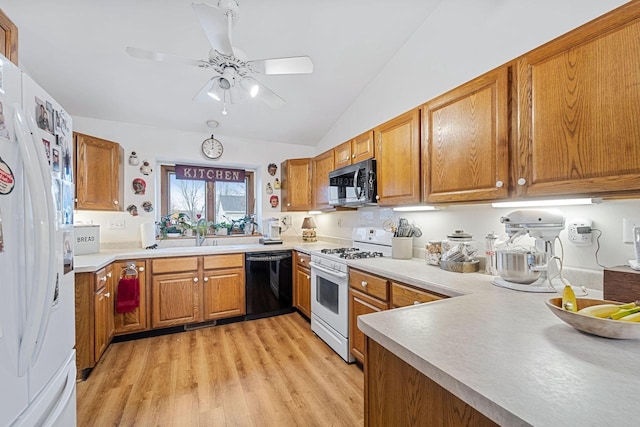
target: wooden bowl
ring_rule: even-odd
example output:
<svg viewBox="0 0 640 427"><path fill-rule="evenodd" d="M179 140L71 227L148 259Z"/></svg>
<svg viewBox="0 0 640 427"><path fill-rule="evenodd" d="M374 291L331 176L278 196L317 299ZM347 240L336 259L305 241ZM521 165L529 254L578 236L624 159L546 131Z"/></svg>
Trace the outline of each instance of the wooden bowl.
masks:
<svg viewBox="0 0 640 427"><path fill-rule="evenodd" d="M640 339L640 322L628 322L594 317L565 310L562 307L562 298L552 298L545 302L553 313L562 320L580 331L606 338L619 339ZM598 304L608 303L621 304L618 302L594 299L579 298L577 300L578 310L590 306Z"/></svg>

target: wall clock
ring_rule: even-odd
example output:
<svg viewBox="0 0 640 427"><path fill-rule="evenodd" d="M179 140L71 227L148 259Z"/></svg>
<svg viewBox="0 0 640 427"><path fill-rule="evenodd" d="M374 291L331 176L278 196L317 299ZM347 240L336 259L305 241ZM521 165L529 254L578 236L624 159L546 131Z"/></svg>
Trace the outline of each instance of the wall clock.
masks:
<svg viewBox="0 0 640 427"><path fill-rule="evenodd" d="M215 139L213 135L211 137L204 140L201 147L203 155L210 159L217 159L221 157L223 153L223 144L219 140Z"/></svg>

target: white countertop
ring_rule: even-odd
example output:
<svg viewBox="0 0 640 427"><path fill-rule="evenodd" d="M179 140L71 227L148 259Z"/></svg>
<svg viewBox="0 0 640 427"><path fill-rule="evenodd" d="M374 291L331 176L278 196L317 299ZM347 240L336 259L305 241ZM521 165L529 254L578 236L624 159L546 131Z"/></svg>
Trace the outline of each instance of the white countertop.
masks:
<svg viewBox="0 0 640 427"><path fill-rule="evenodd" d="M363 332L421 372L496 422L501 425L568 426L602 426L629 421L637 415L637 404L640 397L640 340L612 340L581 333L557 318L546 306L544 301L557 295L528 293L499 288L490 283L492 277L477 273L450 273L425 264L422 260L395 260L384 259L350 261L351 266L454 297L436 302L360 316L357 325ZM590 298L602 298L601 291L590 291Z"/></svg>
<svg viewBox="0 0 640 427"><path fill-rule="evenodd" d="M267 251L290 250L296 250L308 253L313 250L318 250L323 248L327 248L345 246L324 242L315 242L311 243L297 242L285 242L282 244L272 244L268 245L258 244L244 244L228 245L206 246L187 246L165 247L157 249L119 249L103 250L96 254L79 255L74 257L74 268L76 273L94 272L111 263L118 260L130 260L150 258L173 257L196 255L209 255L231 253L262 252Z"/></svg>

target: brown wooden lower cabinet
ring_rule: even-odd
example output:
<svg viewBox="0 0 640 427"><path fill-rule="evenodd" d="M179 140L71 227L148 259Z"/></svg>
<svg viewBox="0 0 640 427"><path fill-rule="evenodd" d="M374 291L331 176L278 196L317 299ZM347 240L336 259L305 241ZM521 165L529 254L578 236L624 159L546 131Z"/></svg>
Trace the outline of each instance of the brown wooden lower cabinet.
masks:
<svg viewBox="0 0 640 427"><path fill-rule="evenodd" d="M366 337L362 331L357 327L357 320L358 316L381 311L388 309L388 304L384 302L371 297L361 292L354 289L349 289L349 309L350 315L349 338L349 344L351 353L359 362L364 363L365 359L365 353Z"/></svg>
<svg viewBox="0 0 640 427"><path fill-rule="evenodd" d="M244 315L246 313L245 300L245 282L244 269L224 269L216 271L205 271L203 290L204 294L203 303L203 312L204 320L210 320L226 318Z"/></svg>
<svg viewBox="0 0 640 427"><path fill-rule="evenodd" d="M294 273L293 282L294 306L310 320L311 314L311 282L309 262L310 262L310 255L298 252L294 252Z"/></svg>
<svg viewBox="0 0 640 427"><path fill-rule="evenodd" d="M411 426L492 427L498 425L399 358L372 339L366 337L367 357L364 367L365 393L365 426Z"/></svg>
<svg viewBox="0 0 640 427"><path fill-rule="evenodd" d="M136 261L134 262L117 262L113 264L114 268L115 282L114 290L115 299L117 302L119 280L124 277L134 277L133 270L126 270L133 263L137 272L137 276L140 289L140 300L139 305L134 311L126 313L114 313L114 319L115 335L146 331L149 328L147 304L146 267L146 261Z"/></svg>
<svg viewBox="0 0 640 427"><path fill-rule="evenodd" d="M200 287L199 286L199 276L197 271L181 273L153 275L151 284L152 312L152 328L160 328L174 326L196 322L200 319L199 314L200 305L199 300Z"/></svg>

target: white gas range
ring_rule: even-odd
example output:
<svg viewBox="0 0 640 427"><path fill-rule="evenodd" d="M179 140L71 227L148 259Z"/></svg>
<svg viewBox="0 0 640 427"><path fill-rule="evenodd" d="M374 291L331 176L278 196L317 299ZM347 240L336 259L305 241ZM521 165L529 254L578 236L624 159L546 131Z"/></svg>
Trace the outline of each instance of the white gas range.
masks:
<svg viewBox="0 0 640 427"><path fill-rule="evenodd" d="M362 227L354 229L352 234L353 244L352 248L324 249L311 252L311 329L348 363L355 361L349 350L349 306L348 297L349 281L347 260L377 257L391 257L391 243L392 233L377 227Z"/></svg>

